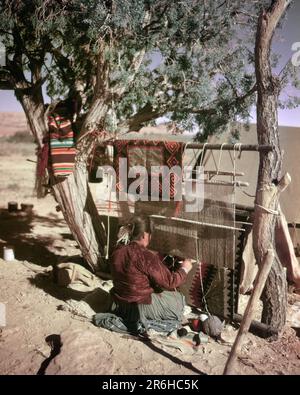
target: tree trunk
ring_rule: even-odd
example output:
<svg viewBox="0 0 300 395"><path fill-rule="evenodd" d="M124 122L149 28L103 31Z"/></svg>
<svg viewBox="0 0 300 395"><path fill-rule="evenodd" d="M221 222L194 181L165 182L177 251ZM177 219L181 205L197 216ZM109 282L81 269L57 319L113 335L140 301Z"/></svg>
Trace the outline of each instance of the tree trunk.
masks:
<svg viewBox="0 0 300 395"><path fill-rule="evenodd" d="M108 109L106 92L108 87L108 80L109 68L104 56L104 51L101 47L98 60L96 85L93 102L84 122L80 135L74 173L62 180L50 175L54 194L72 234L81 249L83 257L93 272L99 269L105 270L104 251L106 243L105 229L100 219L88 185L87 162L91 149L97 138L100 143L103 136L95 136L92 132L102 130ZM39 149L43 148L43 138L48 134L48 127L46 119L42 91L42 77L41 73L42 63L31 58L29 66L32 74L30 84L26 79L23 73L14 63L10 62L11 71L15 93L23 108L32 133ZM36 183L36 187L40 188L44 181L41 176ZM21 52L13 59L21 61Z"/></svg>
<svg viewBox="0 0 300 395"><path fill-rule="evenodd" d="M101 222L92 196L87 181L87 172L86 165L82 163L76 165L75 172L67 177L62 181L56 182L53 186L54 194L72 234L79 246L84 259L94 273L98 270L106 271L104 256L104 250L106 243L105 234L105 230Z"/></svg>
<svg viewBox="0 0 300 395"><path fill-rule="evenodd" d="M101 99L97 99L93 102L89 111L85 119L80 132L78 140L83 139L86 134L95 131L100 131L104 129L104 121L109 108L105 103L102 98ZM80 145L80 154L85 150L85 145Z"/></svg>
<svg viewBox="0 0 300 395"><path fill-rule="evenodd" d="M38 148L41 148L43 144L43 137L47 135L48 128L44 116L45 112L43 98L41 88L27 88L22 85L22 83L18 83L16 89L17 97L21 104L23 108L31 131L35 139Z"/></svg>
<svg viewBox="0 0 300 395"><path fill-rule="evenodd" d="M253 246L257 264L262 266L264 257L268 249L275 249L274 242L274 234L279 191L278 185L282 164L282 155L279 143L278 120L278 98L280 90L280 84L278 79L272 75L270 60L270 50L273 34L290 1L282 0L272 1L272 6L266 11L262 11L258 23L255 51L255 67L257 83L257 126L258 144L263 145L271 145L275 148L270 153L260 152L260 160L255 204L256 202L253 230ZM286 284L285 273L277 257L274 261L262 295L263 307L262 322L281 330L285 323L286 315Z"/></svg>
<svg viewBox="0 0 300 395"><path fill-rule="evenodd" d="M263 308L261 320L264 323L280 330L282 329L285 323L286 319L287 297L287 288L286 273L281 264L279 260L275 258L262 295Z"/></svg>
<svg viewBox="0 0 300 395"><path fill-rule="evenodd" d="M88 154L90 151L91 139L87 138L80 144L80 151L76 161L74 173L63 180L59 180L52 177L53 190L55 198L59 205L66 222L67 223L74 238L77 242L82 253L84 259L93 272L100 270L107 270L106 264L103 258L106 244L105 229L101 221L88 185L87 162ZM43 144L43 137L47 135L48 131L48 127L45 120L45 114L42 93L40 89L33 90L29 88L28 92L23 86L19 84L17 90L18 94L18 98L21 103L27 118L31 131L35 138L38 148L42 148Z"/></svg>

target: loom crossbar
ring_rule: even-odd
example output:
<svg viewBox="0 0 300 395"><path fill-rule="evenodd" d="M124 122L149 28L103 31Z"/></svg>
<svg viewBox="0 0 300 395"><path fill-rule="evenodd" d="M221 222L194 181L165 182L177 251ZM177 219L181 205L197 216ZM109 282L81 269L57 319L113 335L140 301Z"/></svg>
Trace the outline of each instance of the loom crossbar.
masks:
<svg viewBox="0 0 300 395"><path fill-rule="evenodd" d="M189 143L186 147L186 149L202 149L204 148L210 150L214 150L245 151L255 151L262 152L260 151L266 152L271 151L275 148L271 145L259 145L237 144L217 144L197 143Z"/></svg>
<svg viewBox="0 0 300 395"><path fill-rule="evenodd" d="M243 176L246 174L243 172L224 171L212 170L204 170L204 174L214 175L227 176ZM195 173L196 173L196 171L192 171Z"/></svg>
<svg viewBox="0 0 300 395"><path fill-rule="evenodd" d="M204 222L197 221L186 219L175 217L170 217L158 215L151 215L151 217L159 219L167 219L176 221L186 223L197 225L212 227L217 228L232 230L241 231L245 231L244 229L233 227L225 225L208 223Z"/></svg>
<svg viewBox="0 0 300 395"><path fill-rule="evenodd" d="M249 187L249 183L247 182L237 180L233 181L214 180L210 179L208 180L200 181L199 184L203 183L205 185L210 184L219 185L232 186L237 185L235 186L245 187ZM197 182L193 179L189 178L186 178L185 181L192 182Z"/></svg>

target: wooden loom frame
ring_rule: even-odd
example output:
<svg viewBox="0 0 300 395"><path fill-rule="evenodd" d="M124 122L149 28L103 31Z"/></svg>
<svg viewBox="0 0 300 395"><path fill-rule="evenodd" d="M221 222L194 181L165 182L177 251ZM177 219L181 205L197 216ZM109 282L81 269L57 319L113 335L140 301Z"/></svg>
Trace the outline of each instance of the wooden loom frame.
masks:
<svg viewBox="0 0 300 395"><path fill-rule="evenodd" d="M237 152L246 151L257 151L255 152L264 151L271 151L273 147L268 145L264 146L255 145L233 144L219 144L197 143L187 143L184 149L202 149L202 155L200 154L196 161L196 164L200 157L203 158L207 151L211 150L226 151L233 151ZM209 183L214 184L219 183L210 179L216 175L225 176L232 176L234 180L236 176L241 176L245 173L237 172L230 172L220 171L218 168L217 171L205 171L205 174L209 174ZM232 229L236 231L244 232L246 230L241 228L229 227L225 225L210 224L202 222L198 222L199 225L209 226L216 227L223 227L226 229ZM231 320L233 317L236 312L236 304L233 297L234 290L234 286L232 283L231 295L233 304L235 304L231 309ZM225 182L225 185L233 185L245 186L249 185L240 181L233 181L231 182ZM170 217L178 221L197 224L197 221L188 220L175 217ZM239 224L242 225L250 225L249 223L240 221ZM220 183L224 185L224 182Z"/></svg>

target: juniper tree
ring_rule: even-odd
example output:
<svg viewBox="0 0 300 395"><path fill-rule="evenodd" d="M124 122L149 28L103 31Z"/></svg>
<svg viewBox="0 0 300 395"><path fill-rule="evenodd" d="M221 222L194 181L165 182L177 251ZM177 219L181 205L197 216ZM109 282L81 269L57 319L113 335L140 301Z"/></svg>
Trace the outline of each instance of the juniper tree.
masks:
<svg viewBox="0 0 300 395"><path fill-rule="evenodd" d="M84 254L91 267L95 268L99 262L102 249L98 253L98 242L103 239L102 228L97 225L98 233L92 230L89 214L85 211L81 218L71 219L72 213L65 213L71 202L64 201L62 189L77 179L86 180L86 164L91 148L95 143L94 130L105 130L115 133L138 129L164 114L188 129L198 125L205 134L215 131L235 116L246 117L255 89L254 75L248 72L247 65L251 63L252 54L244 40L236 37L242 2L238 1L227 2L169 1L116 0L112 1L77 0L67 1L15 1L1 0L1 32L6 49L6 67L1 69L1 80L11 85L22 105L37 143L41 146L42 138L48 129L44 119L43 83L52 100L72 95L83 103L81 136L85 136L78 145L77 165L75 175L54 189L67 221L83 250L88 250L80 243L83 215L87 217L85 222L93 247ZM84 205L88 192L88 186L82 187L77 193ZM95 223L95 206L91 203L93 218Z"/></svg>
<svg viewBox="0 0 300 395"><path fill-rule="evenodd" d="M86 119L83 130L104 127L111 131L131 129L137 130L143 125L165 114L188 129L197 124L208 133L237 116L246 117L255 87L253 73L246 70L253 60L253 52L245 44L245 40L236 37L242 2L238 1L227 2L219 1L202 2L194 1L143 1L139 0L91 1L13 1L2 0L1 5L1 33L7 49L7 65L1 72L2 81L7 79L16 90L17 98L22 102L22 88L37 92L43 83L47 84L48 93L52 99L80 92L83 96Z"/></svg>

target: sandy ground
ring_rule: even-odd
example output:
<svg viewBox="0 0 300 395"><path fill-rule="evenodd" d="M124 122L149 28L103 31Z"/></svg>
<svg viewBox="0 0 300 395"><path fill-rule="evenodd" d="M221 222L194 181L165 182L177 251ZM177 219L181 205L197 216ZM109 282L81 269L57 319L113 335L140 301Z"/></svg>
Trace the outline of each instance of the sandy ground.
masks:
<svg viewBox="0 0 300 395"><path fill-rule="evenodd" d="M222 337L230 344L220 344L211 339L208 344L200 345L195 353L186 353L161 345L154 341L146 342L97 328L92 323L64 309L71 299L78 299L83 296L72 290L60 287L53 282L51 277L36 272L58 262L63 258L71 257L80 253L60 213L56 213L54 200L51 196L39 201L33 197L34 171L35 164L25 159L35 160L33 146L28 143L16 144L5 142L2 137L0 149L0 248L9 243L14 247L16 260L10 263L0 259L0 303L4 304L6 309L6 326L0 327L0 374L68 374L134 374L143 375L158 374L162 375L171 374L181 375L192 374L198 375L205 374L213 375L222 373L237 329L227 324ZM283 333L277 341L271 342L248 334L236 367L236 374L300 374L300 341L296 330L291 328L289 321ZM7 202L14 200L21 203L34 203L34 215L30 217L19 213L15 215L8 215L6 210ZM300 297L289 295L289 319L294 308L300 303Z"/></svg>

